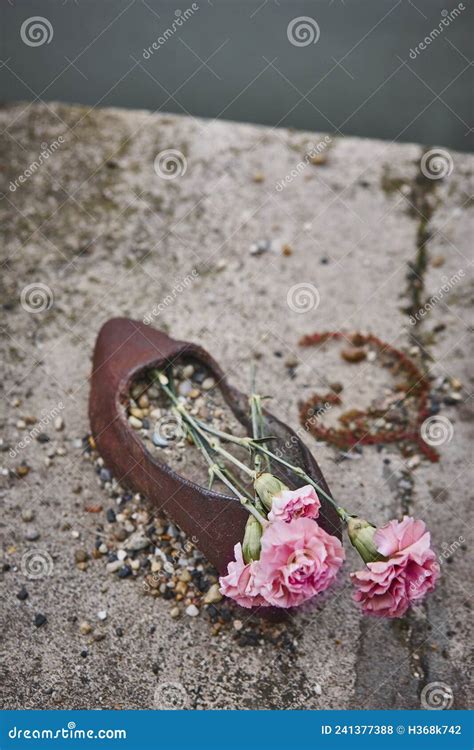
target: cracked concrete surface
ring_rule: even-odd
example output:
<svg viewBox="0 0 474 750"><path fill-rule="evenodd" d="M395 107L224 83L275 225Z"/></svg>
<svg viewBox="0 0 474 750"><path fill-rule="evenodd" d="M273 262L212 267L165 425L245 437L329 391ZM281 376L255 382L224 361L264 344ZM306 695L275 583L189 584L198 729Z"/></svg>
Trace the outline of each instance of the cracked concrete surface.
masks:
<svg viewBox="0 0 474 750"><path fill-rule="evenodd" d="M125 110L20 104L1 109L3 197L0 207L3 238L3 422L1 551L3 564L0 639L3 707L153 708L164 682L182 685L190 708L419 708L424 685L441 681L453 691L453 709L469 706L471 588L468 561L471 546L470 494L472 486L472 373L469 368L472 286L469 255L472 236L472 156L452 152L452 175L432 182L422 201L413 199L424 147L350 138L331 138L326 164L309 164L280 191L276 187L323 135ZM97 521L83 506L103 500L92 466L84 463L74 443L88 432L87 405L91 353L98 330L108 318L123 315L141 319L169 294L174 298L154 320L176 337L200 342L222 364L231 382L246 390L252 361L258 358L260 389L273 396L271 411L297 429L297 402L328 380L372 389L371 375L339 360L328 366L325 352L297 347L302 334L330 329L367 330L405 351L417 343L430 376L460 379L462 399L458 406L442 405L441 412L453 424L453 439L440 446L440 463L425 461L409 472L414 484L408 502L410 512L427 520L437 552L451 548L435 593L400 622L363 619L351 600L348 573L358 563L351 549L336 589L287 624L294 649L238 647L230 632L212 639L206 617L170 619L170 602L145 597L134 580L119 580L106 573L104 561L94 560L84 573L73 564L75 547L93 548ZM336 498L380 524L403 510L394 477L406 467L398 447L364 448L359 458L335 464L336 449L307 437ZM21 418L45 416L62 401L65 430L46 429L54 446L66 449L45 466L47 444L18 445L28 431L16 425ZM429 300L461 268L464 275L415 327L405 309L413 304L413 282L421 284L420 299ZM28 549L47 550L54 562L52 575L36 582L24 577L20 563ZM154 158L164 149L177 149L187 158L187 173L169 181L154 172ZM320 304L303 315L288 308L287 296L294 284L312 283L319 291ZM38 282L52 289L55 304L41 313L28 312L20 302L22 289ZM84 644L77 621L94 621L99 610L108 610L104 640L91 644L87 659L80 657ZM14 190L9 187L59 135L65 141ZM194 268L200 276L181 293L172 292ZM252 256L250 246L261 240L272 240L270 251ZM424 264L419 265L420 221L425 223ZM290 356L300 360L292 379L284 362ZM47 616L47 624L37 628L32 622L39 611ZM21 520L25 508L36 512L32 525ZM31 525L41 534L37 541L24 540ZM14 474L22 461L31 468L22 479ZM29 595L25 602L16 597L23 583ZM407 286L409 263L417 270Z"/></svg>

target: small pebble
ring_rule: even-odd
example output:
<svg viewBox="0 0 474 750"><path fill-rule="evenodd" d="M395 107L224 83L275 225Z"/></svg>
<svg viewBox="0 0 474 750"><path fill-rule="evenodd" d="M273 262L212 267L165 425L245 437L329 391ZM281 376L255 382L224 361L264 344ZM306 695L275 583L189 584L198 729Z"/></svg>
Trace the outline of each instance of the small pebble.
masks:
<svg viewBox="0 0 474 750"><path fill-rule="evenodd" d="M132 574L132 570L130 566L128 565L124 565L119 569L118 573L118 577L120 578L124 578L128 577Z"/></svg>
<svg viewBox="0 0 474 750"><path fill-rule="evenodd" d="M25 601L28 597L28 593L25 587L23 586L17 594L17 598L21 601Z"/></svg>
<svg viewBox="0 0 474 750"><path fill-rule="evenodd" d="M192 383L188 380L184 380L186 381L181 382L178 387L178 391L179 395L184 396L188 396L192 390L193 388Z"/></svg>
<svg viewBox="0 0 474 750"><path fill-rule="evenodd" d="M143 425L141 420L131 415L128 419L130 425L135 429L141 429Z"/></svg>
<svg viewBox="0 0 474 750"><path fill-rule="evenodd" d="M47 623L47 617L41 613L37 613L35 616L34 620L34 624L36 627L40 627Z"/></svg>
<svg viewBox="0 0 474 750"><path fill-rule="evenodd" d="M107 619L107 610L102 610L97 613L97 618L102 621L103 621Z"/></svg>
<svg viewBox="0 0 474 750"><path fill-rule="evenodd" d="M187 606L185 611L187 615L191 617L195 617L199 615L199 609L193 604Z"/></svg>
<svg viewBox="0 0 474 750"><path fill-rule="evenodd" d="M191 379L194 374L194 366L190 364L186 365L183 369L183 377L187 379Z"/></svg>
<svg viewBox="0 0 474 750"><path fill-rule="evenodd" d="M109 508L106 512L106 518L109 523L114 523L116 520L116 514L113 508Z"/></svg>
<svg viewBox="0 0 474 750"><path fill-rule="evenodd" d="M34 514L33 510L26 508L22 510L21 515L23 521L26 522L30 522L34 519Z"/></svg>
<svg viewBox="0 0 474 750"><path fill-rule="evenodd" d="M64 420L59 415L54 421L54 427L56 431L61 431L64 427Z"/></svg>
<svg viewBox="0 0 474 750"><path fill-rule="evenodd" d="M263 254L271 250L271 241L267 239L262 239L264 240L259 240L251 245L250 250L250 255L258 256Z"/></svg>
<svg viewBox="0 0 474 750"><path fill-rule="evenodd" d="M202 383L202 389L206 391L207 391L213 388L215 384L215 379L211 377L207 377Z"/></svg>
<svg viewBox="0 0 474 750"><path fill-rule="evenodd" d="M86 621L82 621L79 626L79 630L82 635L87 635L91 633L92 631L92 627L90 623Z"/></svg>
<svg viewBox="0 0 474 750"><path fill-rule="evenodd" d="M86 550L85 550L81 548L81 549L76 550L74 554L75 562L78 563L84 563L89 559L89 555Z"/></svg>
<svg viewBox="0 0 474 750"><path fill-rule="evenodd" d="M242 629L243 625L243 623L239 620L238 619L233 621L233 626L235 630L239 631Z"/></svg>
<svg viewBox="0 0 474 750"><path fill-rule="evenodd" d="M138 551L144 549L150 545L150 540L140 532L136 532L131 535L127 541L126 546L127 550L134 551Z"/></svg>
<svg viewBox="0 0 474 750"><path fill-rule="evenodd" d="M180 615L180 610L178 606L174 607L170 610L170 616L174 619L178 618Z"/></svg>
<svg viewBox="0 0 474 750"><path fill-rule="evenodd" d="M118 560L117 560L107 563L106 568L107 572L112 573L114 573L118 571L122 566L122 561Z"/></svg>
<svg viewBox="0 0 474 750"><path fill-rule="evenodd" d="M24 537L26 541L35 541L40 538L40 532L35 529L30 529L32 530L28 530L25 534Z"/></svg>
<svg viewBox="0 0 474 750"><path fill-rule="evenodd" d="M364 349L356 348L347 348L342 350L341 355L344 360L350 363L357 363L365 359L367 355Z"/></svg>
<svg viewBox="0 0 474 750"><path fill-rule="evenodd" d="M102 482L106 483L111 481L112 479L112 474L109 469L105 468L101 468L99 475L100 478Z"/></svg>
<svg viewBox="0 0 474 750"><path fill-rule="evenodd" d="M169 441L165 438L158 433L160 432L155 432L152 437L152 441L155 446L158 447L165 448L163 447L168 447L169 443Z"/></svg>
<svg viewBox="0 0 474 750"><path fill-rule="evenodd" d="M208 604L213 604L218 602L222 600L222 595L219 589L219 584L215 583L209 589L205 595L203 599L203 603Z"/></svg>

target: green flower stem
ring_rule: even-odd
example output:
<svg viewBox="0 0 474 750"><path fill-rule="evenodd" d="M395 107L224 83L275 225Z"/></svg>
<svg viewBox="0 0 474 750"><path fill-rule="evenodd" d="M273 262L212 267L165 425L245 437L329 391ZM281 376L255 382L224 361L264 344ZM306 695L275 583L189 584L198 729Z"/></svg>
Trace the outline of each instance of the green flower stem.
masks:
<svg viewBox="0 0 474 750"><path fill-rule="evenodd" d="M274 460L288 468L294 473L306 481L314 487L334 508L343 521L346 522L350 516L345 509L337 505L331 497L302 469L289 463L271 452L258 443L254 444L256 449L266 455L270 460Z"/></svg>
<svg viewBox="0 0 474 750"><path fill-rule="evenodd" d="M214 451L231 461L239 468L253 479L255 478L255 472L248 467L227 451L215 441L210 442L204 432L209 432L215 436L227 439L227 434L216 430L208 429L208 426L198 420L194 419L172 391L168 388L167 384L168 378L161 373L158 373L158 381L162 389L170 399L179 413L209 445ZM236 438L232 441L241 444L242 439Z"/></svg>
<svg viewBox="0 0 474 750"><path fill-rule="evenodd" d="M191 433L194 441L200 451L209 465L209 473L211 478L215 475L224 483L239 500L246 510L257 519L263 528L267 525L267 521L249 501L247 497L241 492L234 482L236 478L230 479L229 474L232 478L231 472L227 469L221 467L211 456L204 442L199 435Z"/></svg>
<svg viewBox="0 0 474 750"><path fill-rule="evenodd" d="M209 441L205 433L209 433L215 436L246 448L251 451L257 451L265 455L268 459L276 461L313 486L334 508L345 524L351 516L345 509L337 505L333 499L301 468L293 465L273 453L251 438L240 438L213 428L206 424L194 419L167 386L168 380L162 373L158 373L158 380L161 387L171 400L179 412L216 453L220 454L254 479L257 473L251 470L230 453L224 449L215 441Z"/></svg>
<svg viewBox="0 0 474 750"><path fill-rule="evenodd" d="M252 496L244 486L233 473L230 469L223 464L218 463L220 470L225 474L227 478L241 494L247 497L250 501L254 500ZM198 434L195 433L191 425L185 423L185 428L198 449L205 457L209 464L212 462L212 457L205 446ZM180 417L181 413L176 410L176 407L171 407L177 412ZM210 486L211 489L212 484Z"/></svg>
<svg viewBox="0 0 474 750"><path fill-rule="evenodd" d="M239 438L227 433L217 430L203 423L199 422L199 424L203 430L217 436L223 440L234 443L248 449L257 451L265 455L268 459L276 461L292 471L313 486L335 509L342 520L346 522L350 516L345 509L337 505L331 497L301 468L293 465L281 458L250 438ZM233 456L228 460L234 460ZM231 453L226 455L230 457Z"/></svg>

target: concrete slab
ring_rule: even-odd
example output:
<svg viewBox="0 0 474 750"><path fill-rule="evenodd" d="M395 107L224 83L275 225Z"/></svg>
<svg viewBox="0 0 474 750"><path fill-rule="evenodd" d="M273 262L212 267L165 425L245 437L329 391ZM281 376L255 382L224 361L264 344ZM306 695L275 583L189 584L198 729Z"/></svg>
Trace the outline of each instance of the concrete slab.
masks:
<svg viewBox="0 0 474 750"><path fill-rule="evenodd" d="M471 329L472 156L449 153L450 175L430 182L419 177L424 147L282 130L134 111L66 106L20 104L0 110L4 196L0 205L4 255L3 394L4 418L1 539L4 570L0 629L4 708L153 708L165 690L178 690L186 706L197 708L419 708L423 687L440 681L452 692L455 709L469 705L469 619L472 598L468 562L472 521L468 516L472 476L471 373L468 354ZM426 520L443 563L441 581L434 595L400 622L365 620L351 602L348 573L358 563L351 549L336 591L288 623L289 650L266 644L251 648L238 646L230 631L212 638L206 617L171 619L169 602L145 596L137 583L108 576L104 560L94 560L84 572L73 563L76 546L93 549L98 519L84 505L105 501L91 464L84 461L76 442L88 432L87 405L91 352L99 327L111 316L126 315L141 319L166 299L153 321L175 337L201 342L223 366L232 382L246 390L252 362L258 361L260 389L273 396L272 411L298 429L298 401L329 382L340 381L352 398L366 400L383 384L367 365L352 366L324 351L297 347L302 334L331 329L369 331L405 351L421 346L422 362L433 378L457 379L463 383L459 405L440 405L454 435L439 446L441 461L410 468L396 446L365 447L357 459L335 464L336 449L306 436L338 500L380 523L407 511ZM50 443L21 445L31 427L20 422L26 417L47 418L58 408L66 427L59 432L46 420ZM30 550L46 551L52 560L52 575L36 581L26 577L21 565ZM78 621L97 622L97 612L106 608L105 639L91 644L86 659ZM177 150L181 175L167 180L153 168L158 153ZM433 301L416 326L409 324L417 282L423 303ZM40 284L46 300L40 313L27 287ZM399 482L404 470L413 490L401 494ZM51 444L65 451L44 465ZM307 152L324 155L324 163L307 163ZM14 474L23 461L31 468L22 479ZM48 616L45 626L32 624L37 612ZM36 512L32 523L22 521L22 509ZM300 360L291 379L287 357ZM24 540L32 526L41 534L37 540ZM23 584L29 595L25 602L16 597ZM430 234L422 249L419 240L424 227ZM407 283L409 263L416 272Z"/></svg>

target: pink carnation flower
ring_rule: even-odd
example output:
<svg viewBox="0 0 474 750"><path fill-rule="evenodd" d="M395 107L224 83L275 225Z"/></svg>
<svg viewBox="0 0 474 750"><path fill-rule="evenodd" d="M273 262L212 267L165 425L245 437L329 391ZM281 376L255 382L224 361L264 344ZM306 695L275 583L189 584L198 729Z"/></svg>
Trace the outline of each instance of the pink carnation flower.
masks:
<svg viewBox="0 0 474 750"><path fill-rule="evenodd" d="M298 605L326 589L333 581L344 559L344 552L340 541L335 537L328 534L312 520L308 518L298 518L289 522L275 521L266 527L263 534L260 558L255 568L255 584L258 591L271 605L286 608Z"/></svg>
<svg viewBox="0 0 474 750"><path fill-rule="evenodd" d="M233 599L240 605L246 608L250 608L255 606L268 605L266 601L259 594L255 587L255 572L256 562L248 564L244 562L241 543L237 543L234 548L235 561L232 561L228 564L227 575L219 577L220 588L220 592L224 595Z"/></svg>
<svg viewBox="0 0 474 750"><path fill-rule="evenodd" d="M271 510L267 518L272 522L277 520L282 521L289 522L293 519L303 517L315 519L319 514L320 502L315 490L311 485L307 485L292 491L290 490L284 490L273 497Z"/></svg>
<svg viewBox="0 0 474 750"><path fill-rule="evenodd" d="M360 602L365 613L388 617L399 617L405 614L411 603L420 601L434 587L440 571L435 554L430 547L430 535L423 521L405 516L401 522L393 520L376 531L374 535L374 542L379 553L389 559L385 561L369 562L366 569L351 574L351 578L357 589L354 595L355 601Z"/></svg>

